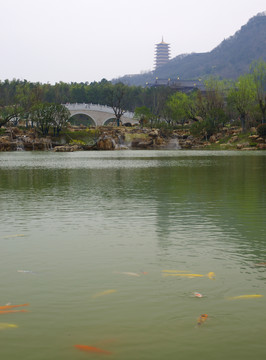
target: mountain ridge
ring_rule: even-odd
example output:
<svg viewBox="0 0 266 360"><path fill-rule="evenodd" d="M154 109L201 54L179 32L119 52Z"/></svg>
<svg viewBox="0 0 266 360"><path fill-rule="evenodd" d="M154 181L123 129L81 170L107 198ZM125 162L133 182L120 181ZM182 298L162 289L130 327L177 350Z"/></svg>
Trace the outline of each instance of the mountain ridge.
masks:
<svg viewBox="0 0 266 360"><path fill-rule="evenodd" d="M184 54L177 55L166 64L155 70L142 74L132 75L128 75L112 80L112 82L122 82L128 85L139 85L144 86L148 83L154 83L156 78L162 79L173 79L180 78L180 80L206 78L212 76L228 79L235 79L245 73L249 72L249 68L252 61L260 59L266 61L266 11L259 13L253 17L233 35L224 40L217 46L209 52Z"/></svg>

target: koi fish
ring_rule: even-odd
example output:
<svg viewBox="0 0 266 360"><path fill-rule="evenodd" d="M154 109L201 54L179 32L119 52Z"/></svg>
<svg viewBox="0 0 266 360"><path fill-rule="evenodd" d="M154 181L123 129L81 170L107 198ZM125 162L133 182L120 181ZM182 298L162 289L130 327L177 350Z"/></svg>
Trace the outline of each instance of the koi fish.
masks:
<svg viewBox="0 0 266 360"><path fill-rule="evenodd" d="M103 350L103 349L92 346L85 345L81 345L77 344L79 345L75 345L76 348L82 351L90 352L95 353L99 353L108 355L113 354L109 351Z"/></svg>
<svg viewBox="0 0 266 360"><path fill-rule="evenodd" d="M22 234L16 234L14 235L9 235L2 237L5 238L12 238L19 237L23 237L26 235Z"/></svg>
<svg viewBox="0 0 266 360"><path fill-rule="evenodd" d="M22 307L27 306L30 304L28 303L24 304L16 305L12 305L8 304L10 305L0 306L0 309L3 309L1 310L6 309L10 309L18 307Z"/></svg>
<svg viewBox="0 0 266 360"><path fill-rule="evenodd" d="M34 273L30 270L17 270L18 273Z"/></svg>
<svg viewBox="0 0 266 360"><path fill-rule="evenodd" d="M207 276L210 279L214 279L215 277L215 273L213 272L209 272L209 273L205 275L201 274L193 274L187 273L189 274L183 273L164 273L163 275L164 277L169 276L176 276L192 278L197 277L203 277Z"/></svg>
<svg viewBox="0 0 266 360"><path fill-rule="evenodd" d="M231 297L227 298L230 300L241 299L246 299L257 298L261 298L264 296L262 295L257 294L254 294L250 295L243 295Z"/></svg>
<svg viewBox="0 0 266 360"><path fill-rule="evenodd" d="M105 290L105 291L94 294L92 297L95 298L110 294L116 292L117 292L117 290L111 289L109 290Z"/></svg>
<svg viewBox="0 0 266 360"><path fill-rule="evenodd" d="M9 328L18 328L18 325L14 324L4 323L0 323L0 330L6 329Z"/></svg>
<svg viewBox="0 0 266 360"><path fill-rule="evenodd" d="M207 275L209 279L210 279L214 280L216 276L214 272L209 272Z"/></svg>
<svg viewBox="0 0 266 360"><path fill-rule="evenodd" d="M258 266L266 266L266 262L261 262L254 265Z"/></svg>
<svg viewBox="0 0 266 360"><path fill-rule="evenodd" d="M208 316L207 314L203 314L198 318L197 323L197 325L201 326L199 325L201 325L207 320Z"/></svg>
<svg viewBox="0 0 266 360"><path fill-rule="evenodd" d="M182 270L162 270L163 273L185 273L190 271Z"/></svg>
<svg viewBox="0 0 266 360"><path fill-rule="evenodd" d="M200 293L196 292L193 293L194 297L201 298L204 296Z"/></svg>
<svg viewBox="0 0 266 360"><path fill-rule="evenodd" d="M137 273L131 272L117 272L115 273L122 274L132 276L140 277L141 276Z"/></svg>
<svg viewBox="0 0 266 360"><path fill-rule="evenodd" d="M166 273L168 274L163 274L164 277L170 276L174 276L187 277L191 278L196 277L203 277L206 275L198 274L174 274Z"/></svg>
<svg viewBox="0 0 266 360"><path fill-rule="evenodd" d="M0 314L14 313L23 312L28 312L28 310L7 310L5 311L0 311Z"/></svg>

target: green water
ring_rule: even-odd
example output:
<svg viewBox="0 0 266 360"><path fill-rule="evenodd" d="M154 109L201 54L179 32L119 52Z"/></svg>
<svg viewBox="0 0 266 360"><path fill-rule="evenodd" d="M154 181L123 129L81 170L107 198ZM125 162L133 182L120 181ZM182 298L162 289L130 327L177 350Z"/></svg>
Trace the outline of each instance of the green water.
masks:
<svg viewBox="0 0 266 360"><path fill-rule="evenodd" d="M266 266L257 265L266 261L266 230L265 226L266 208L266 152L150 151L41 153L33 152L0 153L0 212L1 216L0 249L0 305L29 303L24 312L0 314L0 359L7 360L74 360L105 358L127 360L188 360L192 359L217 360L243 360L252 359L261 360L266 358ZM178 270L186 273L207 275L210 271L216 274L215 280L204 277L165 276L163 270ZM109 351L110 355L83 352L75 348L76 344L90 345ZM229 300L231 296L261 294L261 298ZM200 326L196 325L198 317L206 312L208 320ZM1 323L17 324L17 328L1 329ZM193 297L194 291L203 294L202 298ZM100 294L108 289L116 292Z"/></svg>

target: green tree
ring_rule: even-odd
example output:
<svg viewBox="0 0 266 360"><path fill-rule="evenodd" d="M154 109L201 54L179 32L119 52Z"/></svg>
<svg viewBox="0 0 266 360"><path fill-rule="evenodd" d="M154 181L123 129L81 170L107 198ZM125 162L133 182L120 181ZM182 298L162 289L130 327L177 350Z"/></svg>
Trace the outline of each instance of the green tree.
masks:
<svg viewBox="0 0 266 360"><path fill-rule="evenodd" d="M251 73L253 77L256 89L256 98L259 105L260 110L262 114L262 123L266 123L266 62L262 60L256 60L258 61L254 61L251 65Z"/></svg>
<svg viewBox="0 0 266 360"><path fill-rule="evenodd" d="M242 129L242 132L246 132L247 124L247 117L254 107L256 98L256 88L253 76L250 74L245 74L247 75L240 76L235 84L235 86L231 88L228 94L228 104L232 106L240 117Z"/></svg>
<svg viewBox="0 0 266 360"><path fill-rule="evenodd" d="M106 90L108 90L106 94L107 96L107 100L108 104L107 105L111 106L114 112L115 117L117 122L117 126L120 126L121 118L123 114L124 114L126 110L125 105L126 94L127 88L123 83L118 83L114 85L110 84Z"/></svg>
<svg viewBox="0 0 266 360"><path fill-rule="evenodd" d="M168 116L167 116L173 123L177 123L177 124L181 123L183 125L185 121L189 118L190 112L190 100L188 96L185 93L179 92L174 93L169 99L166 104L166 112Z"/></svg>
<svg viewBox="0 0 266 360"><path fill-rule="evenodd" d="M5 125L9 122L12 121L16 124L23 110L19 105L8 105L6 106L0 106L0 128Z"/></svg>
<svg viewBox="0 0 266 360"><path fill-rule="evenodd" d="M70 113L68 109L63 105L59 104L51 104L51 106L53 111L52 118L53 116L53 121L52 121L54 129L54 136L59 136L59 134L63 128L65 128L69 119L71 114Z"/></svg>
<svg viewBox="0 0 266 360"><path fill-rule="evenodd" d="M223 125L227 120L229 118L227 117L225 97L227 92L228 84L213 77L212 77L205 82L205 92L197 91L196 95L194 95L194 105L190 106L191 114L191 118L198 121L193 126L193 132L203 135L208 138L216 132L222 124Z"/></svg>
<svg viewBox="0 0 266 360"><path fill-rule="evenodd" d="M52 105L48 103L37 103L32 107L31 111L31 115L32 121L42 133L42 135L47 136L49 132L50 127L53 125L53 114L54 110L53 109L53 105Z"/></svg>
<svg viewBox="0 0 266 360"><path fill-rule="evenodd" d="M153 115L150 109L145 106L141 106L143 107L136 107L134 113L134 117L138 119L141 126L141 128L149 123L151 123L154 116Z"/></svg>

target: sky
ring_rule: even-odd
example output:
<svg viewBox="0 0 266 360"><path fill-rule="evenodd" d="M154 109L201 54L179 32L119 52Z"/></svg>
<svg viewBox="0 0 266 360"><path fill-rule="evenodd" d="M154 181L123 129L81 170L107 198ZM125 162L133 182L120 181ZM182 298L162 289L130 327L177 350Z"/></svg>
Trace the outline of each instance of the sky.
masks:
<svg viewBox="0 0 266 360"><path fill-rule="evenodd" d="M266 10L266 0L127 0L0 0L0 80L25 79L29 81L53 84L57 82L88 82L99 81L104 78L108 80L128 74L137 74L147 71L153 70L155 45L163 40L170 44L172 58L181 54L195 52L208 52L218 45L222 41L232 35L248 22L250 18Z"/></svg>

